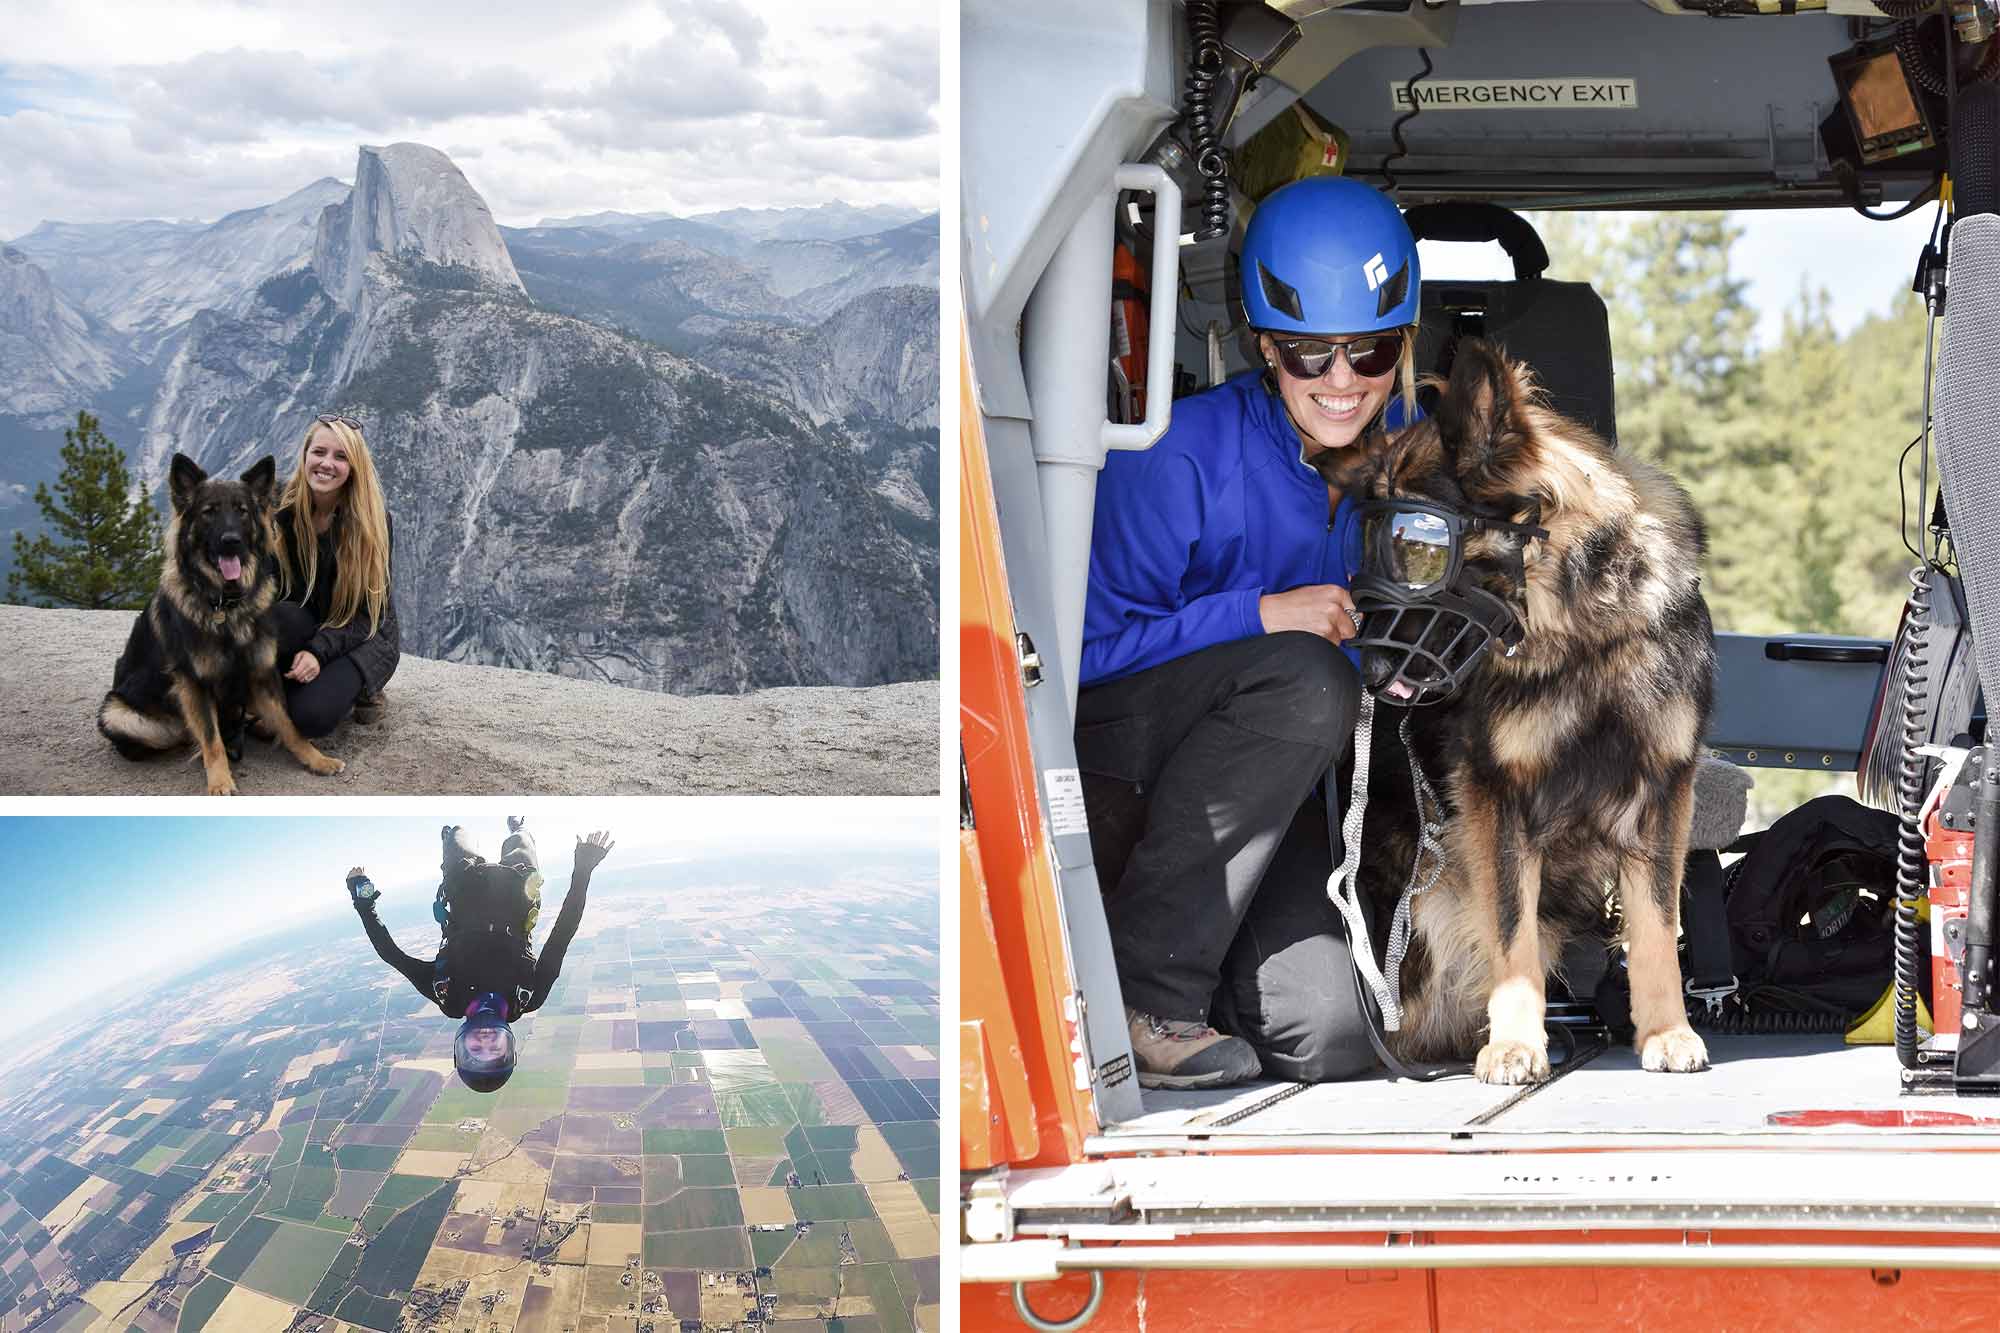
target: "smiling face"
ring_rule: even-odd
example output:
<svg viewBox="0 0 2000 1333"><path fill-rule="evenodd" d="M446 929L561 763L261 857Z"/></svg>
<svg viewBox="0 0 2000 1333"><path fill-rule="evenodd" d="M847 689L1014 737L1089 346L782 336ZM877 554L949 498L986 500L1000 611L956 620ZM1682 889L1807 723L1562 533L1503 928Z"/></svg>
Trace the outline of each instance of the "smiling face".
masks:
<svg viewBox="0 0 2000 1333"><path fill-rule="evenodd" d="M318 507L330 507L337 503L352 473L352 468L347 449L335 431L327 426L321 425L308 436L301 465L307 487Z"/></svg>
<svg viewBox="0 0 2000 1333"><path fill-rule="evenodd" d="M1394 387L1397 373L1395 366L1379 375L1368 377L1355 375L1345 350L1336 355L1318 378L1299 379L1284 368L1270 334L1259 335L1260 351L1277 380L1287 412L1301 438L1307 458L1324 451L1351 447L1382 409ZM1325 341L1336 343L1348 341L1343 335L1330 335Z"/></svg>

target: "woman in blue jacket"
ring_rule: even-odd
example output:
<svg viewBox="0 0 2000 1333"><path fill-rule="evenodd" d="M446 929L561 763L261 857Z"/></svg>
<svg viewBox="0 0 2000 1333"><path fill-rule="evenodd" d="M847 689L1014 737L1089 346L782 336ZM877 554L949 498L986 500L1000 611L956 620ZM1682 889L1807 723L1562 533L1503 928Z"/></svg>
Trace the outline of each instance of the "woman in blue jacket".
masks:
<svg viewBox="0 0 2000 1333"><path fill-rule="evenodd" d="M1372 1066L1338 917L1325 895L1331 859L1326 805L1313 788L1349 745L1361 688L1354 662L1338 647L1358 630L1348 588L1357 544L1352 509L1307 462L1320 451L1352 449L1372 427L1396 428L1415 418L1412 354L1420 284L1415 244L1394 203L1360 182L1327 177L1294 183L1268 197L1252 216L1241 253L1242 296L1264 366L1175 405L1171 427L1151 450L1111 454L1097 489L1075 740L1139 1078L1146 1087L1208 1087L1271 1074L1304 1082L1351 1076Z"/></svg>

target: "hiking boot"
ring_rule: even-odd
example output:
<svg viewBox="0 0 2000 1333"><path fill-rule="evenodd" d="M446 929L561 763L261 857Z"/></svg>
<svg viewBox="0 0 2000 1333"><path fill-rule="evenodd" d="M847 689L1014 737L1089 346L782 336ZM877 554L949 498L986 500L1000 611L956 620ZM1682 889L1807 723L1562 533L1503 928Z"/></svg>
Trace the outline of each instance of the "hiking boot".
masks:
<svg viewBox="0 0 2000 1333"><path fill-rule="evenodd" d="M1141 1087L1169 1089L1190 1089L1228 1086L1249 1081L1261 1075L1261 1065L1252 1047L1240 1038L1224 1035L1200 1020L1168 1020L1127 1008L1128 1029Z"/></svg>
<svg viewBox="0 0 2000 1333"><path fill-rule="evenodd" d="M377 724L384 712L386 706L385 691L369 692L365 690L358 696L352 711L352 719L356 724L365 726Z"/></svg>

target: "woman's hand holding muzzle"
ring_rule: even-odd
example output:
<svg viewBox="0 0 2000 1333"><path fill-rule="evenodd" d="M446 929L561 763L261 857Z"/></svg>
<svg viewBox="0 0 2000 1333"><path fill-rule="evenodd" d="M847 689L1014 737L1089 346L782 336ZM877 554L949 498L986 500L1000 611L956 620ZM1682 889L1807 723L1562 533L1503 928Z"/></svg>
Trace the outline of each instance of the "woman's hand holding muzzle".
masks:
<svg viewBox="0 0 2000 1333"><path fill-rule="evenodd" d="M1334 583L1304 586L1280 593L1263 595L1259 600L1259 614L1266 634L1297 630L1314 634L1336 644L1344 643L1359 631L1360 618L1348 589Z"/></svg>

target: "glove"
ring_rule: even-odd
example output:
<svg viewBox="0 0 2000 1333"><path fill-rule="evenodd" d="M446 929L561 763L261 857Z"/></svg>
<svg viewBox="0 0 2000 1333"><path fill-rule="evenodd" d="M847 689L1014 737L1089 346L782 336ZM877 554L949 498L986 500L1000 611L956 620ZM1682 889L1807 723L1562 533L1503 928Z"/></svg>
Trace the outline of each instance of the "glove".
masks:
<svg viewBox="0 0 2000 1333"><path fill-rule="evenodd" d="M577 870L588 873L603 861L615 845L611 840L608 831L599 831L578 840L574 854L574 865Z"/></svg>
<svg viewBox="0 0 2000 1333"><path fill-rule="evenodd" d="M348 873L346 884L354 905L358 908L372 907L379 896L379 890L367 876L361 867L355 867Z"/></svg>

